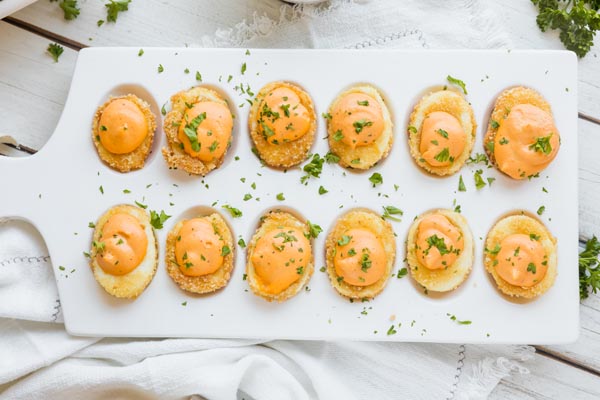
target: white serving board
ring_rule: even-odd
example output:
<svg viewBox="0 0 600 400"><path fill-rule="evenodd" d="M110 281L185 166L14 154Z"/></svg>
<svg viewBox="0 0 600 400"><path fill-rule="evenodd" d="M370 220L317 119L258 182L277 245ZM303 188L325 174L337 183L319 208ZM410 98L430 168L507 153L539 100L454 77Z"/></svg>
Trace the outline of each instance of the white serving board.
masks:
<svg viewBox="0 0 600 400"><path fill-rule="evenodd" d="M251 50L250 56L243 50L146 48L143 57L138 57L138 48L99 48L81 50L67 103L54 135L39 153L26 159L0 159L0 174L4 188L0 196L0 216L20 217L32 222L45 238L53 263L67 330L73 335L98 336L305 339L550 344L576 341L578 333L578 263L577 136L577 66L574 54L562 51L420 51ZM354 83L369 82L382 90L394 119L395 142L388 158L366 173L349 172L336 165L325 165L320 179L310 179L307 186L300 185L301 169L284 172L263 167L252 153L247 127L248 104L233 86L248 83L254 93L273 80L289 80L300 84L312 97L319 117L338 93ZM518 182L482 165L466 166L455 176L440 179L426 175L413 163L408 150L406 132L408 117L416 101L431 88L446 84L447 74L465 80L478 125L474 153L483 152L482 137L494 99L506 87L522 84L538 89L551 104L563 143L556 159L537 179ZM382 206L393 205L404 210L403 222L391 222L397 235L397 253L394 273L404 267L406 231L416 215L433 208L453 208L454 198L470 224L475 240L475 261L471 275L460 288L446 295L425 295L409 276L399 279L393 275L384 291L373 301L352 303L337 294L319 268L324 265L324 238L337 217L353 207L368 207L380 213ZM164 259L166 233L180 218L194 216L194 206L209 206L214 202L233 230L234 237L249 241L260 216L269 209L288 206L325 229L314 244L315 272L306 290L284 303L269 303L253 294L244 279L246 251L236 246L236 265L228 287L208 296L192 296L179 289L166 274ZM160 256L157 274L145 292L135 302L111 297L95 282L82 251L89 251L92 232L87 226L113 205L137 201L173 216L157 234ZM204 179L168 169L159 150L166 142L162 129L160 109L173 93L197 84L194 72L201 71L203 83L217 88L229 98L236 114L232 146L223 165ZM519 208L535 213L540 205L547 207L541 219L558 239L558 276L553 287L543 297L531 302L514 302L500 295L482 265L483 241L490 227L501 215ZM151 102L159 120L153 153L142 170L125 174L113 171L99 160L90 137L91 121L96 108L110 96L131 92ZM325 123L320 116L313 152L323 155L328 151ZM483 167L485 177L497 178L492 187L475 190L473 171ZM243 210L243 218L233 219L220 207L226 203ZM375 171L382 173L384 184L373 189L367 178ZM450 320L448 313L473 324L460 325ZM456 191L461 173L468 192ZM252 201L242 201L245 192L254 195ZM393 318L396 334L387 336ZM286 201L277 201L275 195L283 191ZM319 197L320 184L330 192ZM157 73L158 64L164 65L164 73ZM247 71L241 75L242 62L247 64Z"/></svg>

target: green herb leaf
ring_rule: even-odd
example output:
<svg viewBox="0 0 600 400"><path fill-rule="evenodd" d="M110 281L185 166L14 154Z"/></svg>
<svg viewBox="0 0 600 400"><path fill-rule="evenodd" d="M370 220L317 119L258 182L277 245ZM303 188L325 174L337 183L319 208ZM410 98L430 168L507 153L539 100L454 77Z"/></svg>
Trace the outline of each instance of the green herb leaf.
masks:
<svg viewBox="0 0 600 400"><path fill-rule="evenodd" d="M545 211L545 206L540 206L537 211L537 214L541 216Z"/></svg>
<svg viewBox="0 0 600 400"><path fill-rule="evenodd" d="M548 155L552 152L552 147L550 143L550 140L553 134L554 133L550 133L548 136L542 137L538 137L534 143L529 146L529 149L534 150L535 152L539 152Z"/></svg>
<svg viewBox="0 0 600 400"><path fill-rule="evenodd" d="M107 21L112 22L116 22L119 12L123 12L128 10L128 6L131 0L110 0L109 3L106 3L105 6L107 9Z"/></svg>
<svg viewBox="0 0 600 400"><path fill-rule="evenodd" d="M440 162L446 162L448 161L450 157L449 149L448 147L444 147L442 151L435 156L434 155L434 159Z"/></svg>
<svg viewBox="0 0 600 400"><path fill-rule="evenodd" d="M369 177L369 181L371 182L373 187L376 187L376 185L381 184L383 183L383 179L381 174L376 172Z"/></svg>
<svg viewBox="0 0 600 400"><path fill-rule="evenodd" d="M153 210L151 210L150 213L151 225L156 229L162 229L163 227L164 222L170 218L171 216L166 214L162 209L160 213L160 214Z"/></svg>
<svg viewBox="0 0 600 400"><path fill-rule="evenodd" d="M337 242L338 245L340 246L344 246L350 243L352 236L347 235L343 235Z"/></svg>
<svg viewBox="0 0 600 400"><path fill-rule="evenodd" d="M279 193L276 195L276 199L280 201L284 201L285 199L285 198L283 193Z"/></svg>
<svg viewBox="0 0 600 400"><path fill-rule="evenodd" d="M238 209L229 205L223 205L222 208L228 211L233 218L238 218L242 216L243 215L242 211L241 211Z"/></svg>
<svg viewBox="0 0 600 400"><path fill-rule="evenodd" d="M59 58L62 54L64 52L64 48L58 44L56 43L52 43L48 45L47 51L53 59L55 63L57 63Z"/></svg>
<svg viewBox="0 0 600 400"><path fill-rule="evenodd" d="M329 163L338 163L340 159L338 156L330 152L328 152L324 157L326 162Z"/></svg>
<svg viewBox="0 0 600 400"><path fill-rule="evenodd" d="M231 253L231 249L226 245L225 245L222 247L221 256L223 256L223 257Z"/></svg>
<svg viewBox="0 0 600 400"><path fill-rule="evenodd" d="M193 151L200 151L201 145L198 140L197 131L198 126L206 119L206 111L193 118L190 122L186 124L184 128L184 132L190 141L190 144Z"/></svg>
<svg viewBox="0 0 600 400"><path fill-rule="evenodd" d="M462 175L460 175L459 180L458 191L462 192L466 192L466 187L464 183Z"/></svg>
<svg viewBox="0 0 600 400"><path fill-rule="evenodd" d="M395 215L399 215L402 216L404 212L400 209L394 206L383 206L384 214L383 212L382 218L384 219L388 219L399 222L401 221L401 218L395 217Z"/></svg>
<svg viewBox="0 0 600 400"><path fill-rule="evenodd" d="M71 20L75 19L79 16L80 12L80 10L78 7L77 0L62 0L59 4L59 5L63 12L65 21L66 20Z"/></svg>
<svg viewBox="0 0 600 400"><path fill-rule="evenodd" d="M326 189L322 186L320 186L318 190L319 195L322 195L328 193L328 190Z"/></svg>
<svg viewBox="0 0 600 400"><path fill-rule="evenodd" d="M407 275L407 272L408 274L407 268L404 267L399 270L398 271L396 276L399 280L400 279Z"/></svg>
<svg viewBox="0 0 600 400"><path fill-rule="evenodd" d="M590 291L596 294L600 287L600 261L598 258L600 254L600 243L595 235L592 238L586 241L585 248L579 255L579 277L580 299L586 299L589 295Z"/></svg>
<svg viewBox="0 0 600 400"><path fill-rule="evenodd" d="M480 169L475 171L474 176L475 185L478 190L486 186L486 184L481 175L482 175L483 171Z"/></svg>
<svg viewBox="0 0 600 400"><path fill-rule="evenodd" d="M301 177L301 183L305 183L310 177L319 178L322 171L323 164L325 159L320 157L319 153L315 153L312 157L311 161L305 165L304 164L303 171L307 174Z"/></svg>
<svg viewBox="0 0 600 400"><path fill-rule="evenodd" d="M308 234L304 234L306 235L307 239L313 238L317 238L322 231L322 229L318 224L314 224L309 221L307 221L307 222L309 229Z"/></svg>
<svg viewBox="0 0 600 400"><path fill-rule="evenodd" d="M455 85L459 86L463 91L465 95L468 94L465 83L461 80L448 75L447 78L448 82Z"/></svg>

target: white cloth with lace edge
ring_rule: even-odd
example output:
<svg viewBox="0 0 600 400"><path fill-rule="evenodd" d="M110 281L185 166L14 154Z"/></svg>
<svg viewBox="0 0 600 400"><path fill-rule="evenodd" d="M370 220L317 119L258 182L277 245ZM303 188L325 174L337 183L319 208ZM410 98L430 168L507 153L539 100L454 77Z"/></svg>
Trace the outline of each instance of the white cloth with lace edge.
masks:
<svg viewBox="0 0 600 400"><path fill-rule="evenodd" d="M532 356L533 349L526 346L490 346L390 343L275 341L181 339L141 340L77 338L67 335L61 322L60 305L51 267L43 241L32 227L22 222L11 221L0 224L0 379L0 399L34 398L42 394L46 399L147 398L176 399L197 395L210 399L232 399L246 395L256 399L404 398L419 399L485 399L500 379L514 371L528 372L521 364ZM355 48L491 48L508 47L510 43L501 27L486 8L485 1L467 0L444 2L429 0L352 2L341 0L325 6L283 7L279 21L258 14L250 21L245 21L201 39L201 46Z"/></svg>

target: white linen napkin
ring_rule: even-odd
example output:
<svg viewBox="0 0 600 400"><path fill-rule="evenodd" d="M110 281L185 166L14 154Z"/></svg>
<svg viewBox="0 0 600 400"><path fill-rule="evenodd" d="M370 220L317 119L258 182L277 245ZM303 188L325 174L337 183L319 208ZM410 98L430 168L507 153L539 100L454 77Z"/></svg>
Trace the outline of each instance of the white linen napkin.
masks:
<svg viewBox="0 0 600 400"><path fill-rule="evenodd" d="M43 240L31 225L20 221L0 221L0 391L0 399L32 398L58 399L153 398L168 399L199 398L218 399L252 398L257 399L399 399L484 399L502 378L514 371L527 373L521 363L532 356L533 348L526 346L490 346L390 343L277 341L182 339L153 339L133 340L70 337L64 330L55 280ZM498 22L488 11L485 0L460 0L449 2L430 0L404 0L356 1L338 0L325 5L296 7L283 6L278 21L255 13L254 18L200 39L200 46L356 48L487 48L509 47L510 43ZM217 13L221 5L216 4L211 11Z"/></svg>

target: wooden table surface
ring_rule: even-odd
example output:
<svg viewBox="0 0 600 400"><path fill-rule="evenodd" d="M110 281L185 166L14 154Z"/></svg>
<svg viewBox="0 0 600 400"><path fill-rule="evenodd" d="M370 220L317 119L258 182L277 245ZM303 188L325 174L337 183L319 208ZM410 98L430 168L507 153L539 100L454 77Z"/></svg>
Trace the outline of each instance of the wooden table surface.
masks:
<svg viewBox="0 0 600 400"><path fill-rule="evenodd" d="M251 18L254 11L277 19L282 2L278 0L182 0L175 2L152 0L131 3L130 11L119 15L117 23L96 27L97 20L105 18L104 1L82 2L82 14L74 21L65 21L57 4L42 0L0 21L0 135L9 134L15 137L20 144L34 150L40 149L50 137L59 118L68 92L78 50L88 46L180 46L200 42L201 35L209 35L219 28L227 28L231 22ZM522 399L600 399L600 295L592 295L581 304L581 331L579 340L575 344L562 346L538 346L534 360L528 364L531 374L517 375L503 380L492 394L491 399L517 398ZM579 134L579 151L580 241L584 241L594 234L600 235L600 113L600 45L597 44L579 64L579 132L562 132L565 136ZM535 24L536 9L526 0L492 2L496 12L507 28L515 48L562 48L554 34L542 34ZM65 46L65 51L56 64L45 52L49 42L57 42ZM230 4L223 13L210 13L211 5L221 1ZM15 155L23 154L0 144L0 153Z"/></svg>

